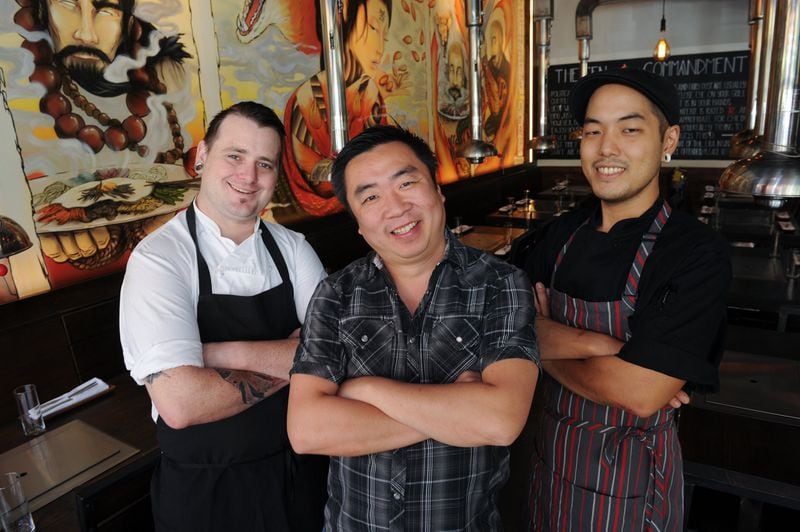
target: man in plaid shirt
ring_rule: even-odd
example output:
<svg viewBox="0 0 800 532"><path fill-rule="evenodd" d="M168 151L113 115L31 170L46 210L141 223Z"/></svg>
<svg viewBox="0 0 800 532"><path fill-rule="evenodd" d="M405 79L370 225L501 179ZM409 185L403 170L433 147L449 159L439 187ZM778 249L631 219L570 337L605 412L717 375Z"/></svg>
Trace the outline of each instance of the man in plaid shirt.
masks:
<svg viewBox="0 0 800 532"><path fill-rule="evenodd" d="M397 127L383 126L368 129L348 143L333 163L332 178L335 193L356 219L361 234L374 251L321 282L310 304L292 371L288 417L289 437L296 452L331 455L325 518L327 531L417 530L470 530L483 532L503 529L497 507L498 492L509 476L509 445L519 436L527 417L537 379L539 358L533 324L534 312L531 285L523 273L501 260L461 244L445 226L444 198L435 182L436 161L429 147L417 136Z"/></svg>

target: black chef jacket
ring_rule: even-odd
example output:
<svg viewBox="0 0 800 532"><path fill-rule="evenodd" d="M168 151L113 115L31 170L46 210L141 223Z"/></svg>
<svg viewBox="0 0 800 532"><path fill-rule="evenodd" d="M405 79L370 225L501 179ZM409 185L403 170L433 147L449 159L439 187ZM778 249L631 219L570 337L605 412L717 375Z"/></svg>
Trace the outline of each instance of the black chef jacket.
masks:
<svg viewBox="0 0 800 532"><path fill-rule="evenodd" d="M719 387L718 366L722 356L726 313L726 299L732 276L728 244L722 237L687 213L674 210L659 237L642 273L636 310L629 322L632 336L618 355L625 361L687 381L694 390L715 391ZM544 226L537 243L527 258L526 269L533 282L541 282L549 287L554 264L559 251L569 237L588 217L590 222L578 231L556 274L554 285L571 296L589 301L620 300L630 268L643 234L649 227L661 204L660 199L639 218L621 220L607 234L596 230L601 221L601 210L597 203L559 217Z"/></svg>

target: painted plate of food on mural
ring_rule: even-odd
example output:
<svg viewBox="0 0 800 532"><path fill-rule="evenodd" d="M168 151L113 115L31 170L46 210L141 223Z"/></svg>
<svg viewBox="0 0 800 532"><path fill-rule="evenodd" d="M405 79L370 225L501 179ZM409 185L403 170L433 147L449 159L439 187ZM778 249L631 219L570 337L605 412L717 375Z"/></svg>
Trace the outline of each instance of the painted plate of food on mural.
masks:
<svg viewBox="0 0 800 532"><path fill-rule="evenodd" d="M153 164L140 168L113 168L53 176L32 180L31 187L37 232L44 233L80 230L114 224L122 224L177 211L187 207L196 194L200 179L191 180L182 167L174 165Z"/></svg>

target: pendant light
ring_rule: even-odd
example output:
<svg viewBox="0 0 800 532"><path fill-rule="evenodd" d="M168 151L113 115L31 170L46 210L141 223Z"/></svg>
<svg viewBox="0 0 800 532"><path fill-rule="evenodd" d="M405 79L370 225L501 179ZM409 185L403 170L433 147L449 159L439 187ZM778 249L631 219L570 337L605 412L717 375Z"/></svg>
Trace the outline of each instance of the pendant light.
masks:
<svg viewBox="0 0 800 532"><path fill-rule="evenodd" d="M665 10L665 0L662 0L662 16L660 26L660 38L655 47L653 53L653 58L657 61L664 61L670 56L670 48L665 36L666 27Z"/></svg>

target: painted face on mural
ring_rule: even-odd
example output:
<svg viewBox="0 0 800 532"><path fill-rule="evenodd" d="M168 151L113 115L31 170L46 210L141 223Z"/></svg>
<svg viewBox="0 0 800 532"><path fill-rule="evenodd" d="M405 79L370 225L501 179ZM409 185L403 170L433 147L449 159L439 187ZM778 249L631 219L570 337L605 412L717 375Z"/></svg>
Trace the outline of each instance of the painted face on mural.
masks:
<svg viewBox="0 0 800 532"><path fill-rule="evenodd" d="M435 14L434 16L437 34L439 39L439 43L442 48L447 44L449 36L449 30L452 18L452 13L446 13L444 14Z"/></svg>
<svg viewBox="0 0 800 532"><path fill-rule="evenodd" d="M390 18L386 4L381 0L368 0L365 4L358 8L355 28L348 39L348 48L354 55L367 75L374 78L378 76L388 34Z"/></svg>
<svg viewBox="0 0 800 532"><path fill-rule="evenodd" d="M460 44L451 44L448 49L447 62L448 94L455 100L461 98L463 92L466 87L464 51Z"/></svg>
<svg viewBox="0 0 800 532"><path fill-rule="evenodd" d="M54 51L59 61L68 68L78 68L102 71L116 56L117 50L123 40L122 19L123 15L119 0L47 0L48 16L48 29L52 39Z"/></svg>
<svg viewBox="0 0 800 532"><path fill-rule="evenodd" d="M502 25L497 20L493 20L488 27L486 43L487 49L487 55L491 64L496 68L499 68L503 59L503 40L504 38Z"/></svg>

